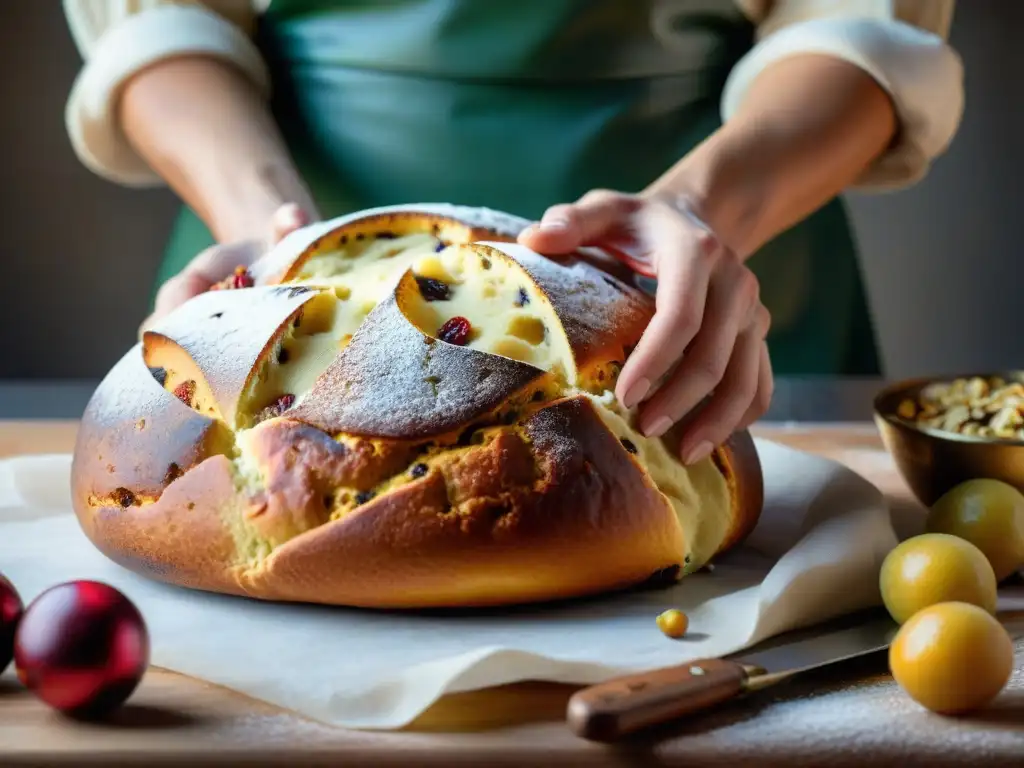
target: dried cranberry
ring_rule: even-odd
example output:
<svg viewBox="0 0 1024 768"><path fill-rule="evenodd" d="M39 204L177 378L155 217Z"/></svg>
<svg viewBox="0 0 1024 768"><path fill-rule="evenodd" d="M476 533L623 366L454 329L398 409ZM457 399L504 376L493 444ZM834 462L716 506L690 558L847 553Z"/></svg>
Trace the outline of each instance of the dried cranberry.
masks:
<svg viewBox="0 0 1024 768"><path fill-rule="evenodd" d="M442 325L438 332L439 339L450 344L461 346L465 345L468 341L471 331L471 325L467 318L458 316L452 318Z"/></svg>
<svg viewBox="0 0 1024 768"><path fill-rule="evenodd" d="M231 284L233 288L237 289L253 287L255 285L254 280L248 270L244 267L238 266L233 274Z"/></svg>
<svg viewBox="0 0 1024 768"><path fill-rule="evenodd" d="M448 284L440 280L427 277L417 276L415 277L421 296L427 301L444 301L450 299L450 288Z"/></svg>
<svg viewBox="0 0 1024 768"><path fill-rule="evenodd" d="M187 380L178 385L173 391L174 395L185 404L191 408L193 405L193 400L196 389L196 382L193 380Z"/></svg>
<svg viewBox="0 0 1024 768"><path fill-rule="evenodd" d="M525 305L530 303L529 296L524 288L520 287L518 291L517 298L515 304L517 307L521 307Z"/></svg>
<svg viewBox="0 0 1024 768"><path fill-rule="evenodd" d="M424 476L428 471L428 465L421 463L417 463L411 468L410 473L413 478L419 478Z"/></svg>

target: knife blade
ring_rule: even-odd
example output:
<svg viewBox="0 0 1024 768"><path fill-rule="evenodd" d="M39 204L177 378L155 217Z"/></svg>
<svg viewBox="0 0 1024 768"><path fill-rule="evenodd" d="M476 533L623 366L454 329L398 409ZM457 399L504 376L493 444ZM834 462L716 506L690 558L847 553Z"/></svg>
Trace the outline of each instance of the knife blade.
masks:
<svg viewBox="0 0 1024 768"><path fill-rule="evenodd" d="M899 627L885 612L871 611L849 616L828 625L789 633L757 646L752 650L719 658L700 659L673 666L620 677L582 689L569 698L566 715L569 726L578 735L587 740L609 742L650 727L663 724L782 682L800 674L831 664L886 650Z"/></svg>

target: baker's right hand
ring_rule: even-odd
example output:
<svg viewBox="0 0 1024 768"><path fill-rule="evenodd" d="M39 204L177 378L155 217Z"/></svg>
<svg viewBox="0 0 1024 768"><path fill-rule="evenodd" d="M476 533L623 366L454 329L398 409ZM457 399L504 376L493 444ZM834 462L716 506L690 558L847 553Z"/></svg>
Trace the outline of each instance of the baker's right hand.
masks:
<svg viewBox="0 0 1024 768"><path fill-rule="evenodd" d="M155 299L153 312L142 324L139 330L140 335L157 321L189 299L208 290L214 285L230 275L239 266L247 266L252 264L289 233L310 223L310 218L299 205L290 203L282 206L273 214L266 237L213 245L201 252L180 272L165 282L160 288Z"/></svg>

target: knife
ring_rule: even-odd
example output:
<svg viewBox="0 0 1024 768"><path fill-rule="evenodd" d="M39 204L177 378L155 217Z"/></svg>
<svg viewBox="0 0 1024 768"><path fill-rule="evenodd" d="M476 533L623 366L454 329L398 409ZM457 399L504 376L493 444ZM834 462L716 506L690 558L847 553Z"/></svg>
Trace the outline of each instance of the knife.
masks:
<svg viewBox="0 0 1024 768"><path fill-rule="evenodd" d="M662 724L785 681L799 674L828 665L887 649L899 626L887 614L873 611L847 617L823 632L821 628L789 633L757 646L752 652L720 658L708 658L617 678L579 690L570 698L567 708L567 723L578 736L593 741L610 742L649 727Z"/></svg>

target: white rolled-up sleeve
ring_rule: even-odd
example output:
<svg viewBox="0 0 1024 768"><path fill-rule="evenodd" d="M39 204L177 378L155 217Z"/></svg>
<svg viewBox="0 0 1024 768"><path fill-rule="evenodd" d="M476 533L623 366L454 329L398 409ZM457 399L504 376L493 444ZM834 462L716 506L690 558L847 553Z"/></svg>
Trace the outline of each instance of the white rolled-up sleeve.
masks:
<svg viewBox="0 0 1024 768"><path fill-rule="evenodd" d="M119 124L117 102L123 85L138 72L162 60L188 55L205 55L227 60L248 76L264 94L269 94L269 76L262 57L250 36L253 13L248 2L235 0L205 3L176 0L63 0L65 15L74 41L85 61L72 86L65 108L66 127L74 151L83 164L97 174L122 185L141 187L163 185L163 181L133 149Z"/></svg>
<svg viewBox="0 0 1024 768"><path fill-rule="evenodd" d="M775 2L758 27L758 42L740 61L728 77L721 104L722 118L727 121L736 113L758 75L770 65L791 56L811 53L836 57L857 66L871 75L892 99L899 127L895 142L852 185L861 191L881 191L910 186L925 176L933 160L947 150L958 129L964 106L963 69L961 59L947 41L954 0L921 0L917 3L886 0L786 0Z"/></svg>

